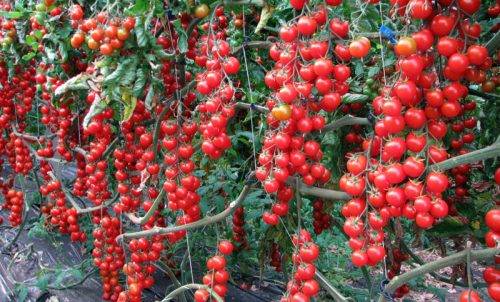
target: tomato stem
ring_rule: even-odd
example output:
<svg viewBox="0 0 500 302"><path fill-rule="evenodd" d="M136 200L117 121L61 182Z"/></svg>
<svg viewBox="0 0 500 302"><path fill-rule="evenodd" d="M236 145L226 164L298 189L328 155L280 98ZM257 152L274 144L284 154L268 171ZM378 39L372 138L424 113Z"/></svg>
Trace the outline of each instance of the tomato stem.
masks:
<svg viewBox="0 0 500 302"><path fill-rule="evenodd" d="M473 251L465 250L447 257L432 261L398 276L395 276L386 286L383 293L391 294L400 286L422 275L440 270L440 269L458 264L467 260L468 253L470 253L470 261L487 259L492 257L495 255L500 253L500 248L490 248L488 249L475 250ZM386 301L383 295L381 294L378 300L378 302Z"/></svg>
<svg viewBox="0 0 500 302"><path fill-rule="evenodd" d="M427 168L431 171L439 170L442 171L448 170L460 165L465 164L472 163L499 156L500 154L500 143L497 142L489 146L475 151L470 152L466 154L454 157L444 161L434 164Z"/></svg>

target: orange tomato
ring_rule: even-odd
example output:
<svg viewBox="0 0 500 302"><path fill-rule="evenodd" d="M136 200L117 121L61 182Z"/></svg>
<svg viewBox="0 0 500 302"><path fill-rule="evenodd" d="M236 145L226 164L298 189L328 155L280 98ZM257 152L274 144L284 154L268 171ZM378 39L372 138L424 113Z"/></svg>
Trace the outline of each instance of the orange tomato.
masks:
<svg viewBox="0 0 500 302"><path fill-rule="evenodd" d="M291 116L291 109L289 105L288 104L284 104L273 108L271 112L272 116L277 120L282 121L288 120Z"/></svg>
<svg viewBox="0 0 500 302"><path fill-rule="evenodd" d="M121 28L119 28L117 32L117 38L122 41L128 40L126 39L128 38L130 33L127 29Z"/></svg>
<svg viewBox="0 0 500 302"><path fill-rule="evenodd" d="M85 35L83 33L79 32L76 32L72 37L70 41L73 48L78 48L81 46L85 39Z"/></svg>
<svg viewBox="0 0 500 302"><path fill-rule="evenodd" d="M207 17L210 11L210 8L205 4L199 4L195 9L194 13L195 17L201 19Z"/></svg>
<svg viewBox="0 0 500 302"><path fill-rule="evenodd" d="M395 50L396 55L405 57L410 55L416 53L417 47L416 41L413 38L409 37L403 37L398 41L394 47L394 52Z"/></svg>
<svg viewBox="0 0 500 302"><path fill-rule="evenodd" d="M102 55L109 55L113 52L113 48L109 43L105 43L100 46L100 51Z"/></svg>
<svg viewBox="0 0 500 302"><path fill-rule="evenodd" d="M97 50L99 48L100 44L100 43L91 38L90 37L87 41L87 45L89 48L93 50Z"/></svg>
<svg viewBox="0 0 500 302"><path fill-rule="evenodd" d="M349 51L352 57L358 58L362 58L366 56L369 52L371 45L370 41L366 37L362 37L352 41L349 45Z"/></svg>

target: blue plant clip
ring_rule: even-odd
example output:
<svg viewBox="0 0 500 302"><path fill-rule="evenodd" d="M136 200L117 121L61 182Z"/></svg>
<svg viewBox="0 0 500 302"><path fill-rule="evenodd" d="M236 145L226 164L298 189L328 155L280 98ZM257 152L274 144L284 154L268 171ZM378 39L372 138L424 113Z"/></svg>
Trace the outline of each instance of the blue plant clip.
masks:
<svg viewBox="0 0 500 302"><path fill-rule="evenodd" d="M171 9L168 9L167 12L167 16L168 20L174 20L176 18Z"/></svg>
<svg viewBox="0 0 500 302"><path fill-rule="evenodd" d="M393 297L391 295L384 291L385 289L385 288L389 282L389 280L388 279L384 279L382 280L381 281L379 287L381 293L384 297L386 301L394 301Z"/></svg>
<svg viewBox="0 0 500 302"><path fill-rule="evenodd" d="M396 40L394 31L388 27L382 24L379 30L379 31L382 37L383 37L389 40L392 44L396 44L397 41Z"/></svg>

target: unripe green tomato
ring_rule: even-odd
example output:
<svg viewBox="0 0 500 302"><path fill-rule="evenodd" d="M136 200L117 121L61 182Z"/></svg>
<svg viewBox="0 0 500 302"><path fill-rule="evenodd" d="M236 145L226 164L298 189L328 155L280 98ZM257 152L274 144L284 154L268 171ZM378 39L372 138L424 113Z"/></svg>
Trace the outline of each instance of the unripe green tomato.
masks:
<svg viewBox="0 0 500 302"><path fill-rule="evenodd" d="M5 37L2 41L3 44L7 45L11 45L13 43L13 39L11 37L7 36L8 37Z"/></svg>
<svg viewBox="0 0 500 302"><path fill-rule="evenodd" d="M46 9L46 8L45 4L41 3L37 4L35 7L36 11L40 12L44 12Z"/></svg>
<svg viewBox="0 0 500 302"><path fill-rule="evenodd" d="M369 86L373 85L374 81L372 78L368 78L366 81L366 84Z"/></svg>

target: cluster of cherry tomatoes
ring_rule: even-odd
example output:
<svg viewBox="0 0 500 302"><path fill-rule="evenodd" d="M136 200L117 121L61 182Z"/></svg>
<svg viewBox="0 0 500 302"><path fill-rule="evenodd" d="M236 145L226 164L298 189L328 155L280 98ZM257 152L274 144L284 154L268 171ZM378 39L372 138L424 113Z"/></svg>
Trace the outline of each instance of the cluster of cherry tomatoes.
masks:
<svg viewBox="0 0 500 302"><path fill-rule="evenodd" d="M351 259L354 265L360 267L368 264L374 266L384 259L385 255L385 250L382 244L385 236L383 228L387 223L388 218L385 218L380 214L376 212L370 212L368 215L368 226L366 226L361 217L366 211L367 207L363 198L353 198L342 207L342 214L346 219L343 226L343 230L349 237L349 245L352 250Z"/></svg>
<svg viewBox="0 0 500 302"><path fill-rule="evenodd" d="M80 5L76 4L71 7L70 12L71 26L77 30L77 32L73 34L70 41L73 48L80 48L84 42L90 50L99 50L101 54L107 56L112 55L114 51L122 48L127 40L131 36L131 32L135 26L136 22L135 18L131 17L127 17L123 19L110 19L106 12L99 12L95 18L90 18L84 19L84 13L83 9Z"/></svg>
<svg viewBox="0 0 500 302"><path fill-rule="evenodd" d="M15 173L18 173L24 175L28 174L33 168L33 163L31 158L30 151L26 145L22 138L18 137L12 132L9 136L9 140L4 146L5 153L8 157L9 165L14 169Z"/></svg>
<svg viewBox="0 0 500 302"><path fill-rule="evenodd" d="M116 237L120 234L121 223L117 217L112 217L106 212L94 212L92 221L96 225L92 233L94 239L93 244L92 256L94 265L99 269L99 274L101 278L103 291L102 296L103 300L117 301L120 294L123 290L119 282L120 272L124 267L125 259L125 255L123 247L116 241Z"/></svg>
<svg viewBox="0 0 500 302"><path fill-rule="evenodd" d="M310 233L307 231L302 229L299 233L292 236L292 241L297 250L292 255L292 259L294 266L294 272L293 279L288 282L287 287L287 291L280 301L283 302L309 301L317 295L320 289L319 283L314 279L316 271L316 268L314 262L318 259L320 250L318 246L313 242Z"/></svg>
<svg viewBox="0 0 500 302"><path fill-rule="evenodd" d="M8 218L10 225L14 227L18 226L22 223L23 215L24 207L25 209L24 202L24 194L22 191L18 191L12 188L13 182L2 182L0 186L1 192L6 202L2 205L2 209L6 209L6 210L10 211Z"/></svg>
<svg viewBox="0 0 500 302"><path fill-rule="evenodd" d="M165 120L161 123L162 145L166 150L164 162L167 167L164 172L165 176L165 180L163 184L163 189L167 192L168 208L173 211L182 211L184 214L177 218L177 224L186 224L200 219L201 215L201 211L199 205L201 199L196 191L199 187L201 183L198 177L194 176L195 163L191 160L195 151L192 142L198 128L196 124L189 119L189 116L183 115L176 115L178 106L186 106L194 97L194 95L187 95L186 99L192 98L184 102L177 103L172 110L173 111L169 119ZM175 242L183 238L187 234L183 231L167 234L170 242Z"/></svg>
<svg viewBox="0 0 500 302"><path fill-rule="evenodd" d="M152 149L153 140L153 136L141 122L151 117L151 113L146 110L143 102L139 101L130 119L121 124L121 128L124 138L124 145L118 148L113 151L114 161L114 165L116 169L115 177L118 182L119 203L114 205L114 209L116 213L129 212L134 212L141 206L144 188L143 182L146 178L158 176L159 170L159 166L154 162L155 153ZM105 151L107 144L102 144L99 149L99 154ZM87 129L89 132L92 122ZM105 138L109 142L111 138ZM92 131L95 134L100 133ZM102 122L100 127L102 130Z"/></svg>
<svg viewBox="0 0 500 302"><path fill-rule="evenodd" d="M147 213L151 208L154 200L159 197L159 191L154 187L147 184L159 185L158 180L161 166L155 161L156 154L153 150L153 134L142 123L151 117L151 113L146 110L144 102L138 100L135 108L130 118L121 123L121 132L124 137L124 145L115 149L113 153L116 179L119 181L117 190L120 195L119 202L113 206L115 213L134 213L141 208ZM142 238L130 241L128 245L129 249L132 253L130 260L123 268L123 272L127 275L128 290L120 294L118 302L122 296L128 296L129 301L141 301L142 292L154 284L153 274L155 269L151 262L157 261L163 248L164 236L155 236L150 239ZM163 206L159 205L148 220L140 227L144 229L150 229L156 226L165 227L165 221L161 219L160 212Z"/></svg>
<svg viewBox="0 0 500 302"><path fill-rule="evenodd" d="M72 161L72 153L68 145L70 145L71 137L69 136L74 136L70 128L76 115L71 111L70 106L74 100L70 99L62 103L57 107L52 104L53 92L64 82L54 77L47 77L44 72L47 67L46 65L35 77L36 83L42 88L41 98L44 102L39 108L41 115L40 122L44 125L49 128L52 133L56 134L59 140L56 149L60 156L67 161ZM43 157L53 157L53 150L52 146L46 146L46 148L37 149L39 155ZM76 141L73 141L71 145L74 147L76 146ZM47 143L51 143L51 141L47 141Z"/></svg>
<svg viewBox="0 0 500 302"><path fill-rule="evenodd" d="M331 226L332 221L332 217L330 213L327 212L329 211L325 211L324 207L325 203L320 199L316 199L313 203L313 227L315 234L319 235L320 234L325 230L329 229Z"/></svg>
<svg viewBox="0 0 500 302"><path fill-rule="evenodd" d="M232 254L234 247L230 241L226 240L221 240L218 245L218 253L207 260L206 265L208 272L203 278L203 284L207 286L220 297L224 299L227 293L227 283L230 277L229 273L226 269L226 261L225 257ZM197 289L194 294L194 302L204 302L209 301L210 297L211 297L210 292L205 289Z"/></svg>
<svg viewBox="0 0 500 302"><path fill-rule="evenodd" d="M245 228L244 229L245 223L245 217L244 208L242 207L238 207L234 212L232 220L232 222L233 240L239 244L238 248L244 248L248 246L248 243Z"/></svg>
<svg viewBox="0 0 500 302"><path fill-rule="evenodd" d="M34 80L35 68L29 67L24 70L17 65L15 75L9 80L7 72L4 63L0 67L0 82L2 86L2 92L0 95L0 106L2 106L2 113L0 116L0 129L7 130L8 138L6 142L2 137L0 150L7 155L11 167L17 173L25 175L31 171L33 164L28 147L22 138L17 136L12 130L10 123L14 121L19 125L16 130L22 132L26 129L25 119L27 114L31 111L36 88L32 83Z"/></svg>
<svg viewBox="0 0 500 302"><path fill-rule="evenodd" d="M80 242L84 242L87 240L87 236L85 232L81 230L79 224L78 214L75 208L68 207L65 194L62 190L62 185L60 181L56 180L52 180L52 178L49 174L49 172L53 172L49 163L45 161L40 161L40 173L41 171L45 183L40 186L40 193L51 201L50 211L46 214L48 222L54 227L56 227L61 234L70 234L71 241Z"/></svg>
<svg viewBox="0 0 500 302"><path fill-rule="evenodd" d="M354 125L350 130L344 137L344 141L349 144L349 148L348 153L356 153L364 151L362 146L368 147L366 146L370 144L370 139L363 139L363 127L359 125ZM361 103L352 103L342 107L342 111L346 110L346 113L354 112L348 107L354 107L358 111L365 106ZM359 105L360 109L357 108Z"/></svg>
<svg viewBox="0 0 500 302"><path fill-rule="evenodd" d="M141 296L144 290L153 286L155 281L152 275L156 269L152 262L159 260L160 255L164 248L163 241L165 236L156 236L150 239L143 238L133 239L128 243L128 248L131 253L130 257L130 261L123 266L123 271L127 277L127 285L128 289L124 292L128 297L127 301L134 302L138 302L142 301Z"/></svg>
<svg viewBox="0 0 500 302"><path fill-rule="evenodd" d="M36 69L32 66L23 70L20 66L16 66L15 76L12 77L9 82L10 89L14 89L10 105L12 106L10 111L4 108L4 114L8 113L12 114L12 118L17 120L20 130L23 132L26 126L25 119L26 115L31 111L36 92L36 85L34 85L36 76ZM31 65L35 65L33 61Z"/></svg>
<svg viewBox="0 0 500 302"><path fill-rule="evenodd" d="M231 145L231 140L226 131L226 126L229 120L234 114L234 106L235 88L230 76L238 73L240 65L239 59L231 55L231 48L229 44L225 30L227 26L227 22L224 12L223 7L219 7L215 12L218 21L204 26L208 32L200 37L198 48L198 52L195 58L195 64L206 69L205 71L196 75L197 84L196 88L197 92L202 96L202 101L198 107L201 114L200 132L203 138L201 150L212 159L218 159Z"/></svg>
<svg viewBox="0 0 500 302"><path fill-rule="evenodd" d="M199 205L200 197L196 192L201 182L193 173L196 168L192 158L195 151L192 141L198 130L198 125L193 121L190 110L192 104L196 99L195 93L190 91L180 100L168 105L169 109L162 106L157 106L158 112L167 110L163 120L160 125L160 135L161 145L165 151L163 161L165 179L163 183L163 190L167 193L168 207L172 212L181 211L183 215L178 216L176 221L178 225L189 223L200 219L201 213ZM183 87L186 81L191 81L191 73L186 71L181 75L174 62L164 60L162 70L163 82L166 88L166 95L170 96ZM158 43L169 52L178 51L177 44L178 39L172 23L158 39ZM194 28L189 38L186 57L193 58L199 29ZM167 234L169 242L174 243L185 237L185 232L181 231ZM189 15L183 13L180 17L182 27L187 28L191 19Z"/></svg>
<svg viewBox="0 0 500 302"><path fill-rule="evenodd" d="M362 199L353 199L344 206L342 212L347 219L343 228L351 238L350 244L353 249L362 249L359 253L353 254L353 260L359 265L370 264L370 258L362 250L367 243L366 239L358 240L365 228L362 216L368 215L370 241L383 238L383 228L391 217L402 216L415 221L418 226L425 229L431 227L435 221L448 216L449 206L441 195L451 186L446 174L438 171L428 171L424 180L428 163L438 163L448 158L447 150L440 146L448 131L447 121L475 108L475 102L459 102L468 94L467 87L459 81L464 80L480 83L480 78L484 78L484 70L492 66L485 47L473 43L479 35L475 33L476 24L471 24L469 20L464 20L457 26L461 13L473 14L479 8L465 1L458 1L458 8L441 0L437 6L449 13L432 14L434 8L429 0L416 1L392 1L393 8L402 15L409 12L412 18L428 20L424 27L410 36L401 37L394 45L394 51L398 58L397 65L399 79L390 87L383 88L380 95L373 100L372 107L378 118L374 126L375 136L362 145L369 158L362 154L353 154L346 164L348 172L339 181L340 188L352 196L362 196ZM458 140L452 142L452 147L461 154L467 153L462 148L463 142L470 143L475 139L473 133L466 133ZM435 63L441 57L446 59L446 65L442 71L435 68ZM454 170L460 179L469 167L465 165ZM470 117L467 121L468 128L475 128L475 119ZM456 192L463 195L462 183L457 182ZM373 253L380 261L386 254L381 252ZM461 37L450 37L455 29ZM457 129L464 125L457 122ZM377 230L375 237L371 230Z"/></svg>
<svg viewBox="0 0 500 302"><path fill-rule="evenodd" d="M281 272L282 270L282 254L281 254L279 245L277 243L273 242L271 245L270 256L270 262L269 264L274 268L276 272Z"/></svg>
<svg viewBox="0 0 500 302"><path fill-rule="evenodd" d="M328 11L325 7L320 6L309 15L301 15L296 22L281 27L279 33L281 41L274 44L270 49L269 55L276 65L265 75L265 83L273 92L266 103L271 112L267 117L268 128L263 145L263 150L259 156L259 167L256 172L256 176L263 184L267 193L278 193L278 204L273 207L273 213L265 212L264 220L271 224L276 224L279 216L287 214L287 207L279 206L276 212L275 206L284 203L279 196L287 189L285 184L290 177L296 175L307 185L324 184L330 180L330 171L320 162L323 155L320 144L309 136L311 132L323 129L326 120L318 111L332 112L341 104L341 96L349 91L349 86L346 81L350 78L351 71L347 65L334 63L328 52L330 40L315 40L310 37L327 25ZM349 60L351 55L347 49L347 58L345 54L338 56L339 60Z"/></svg>

